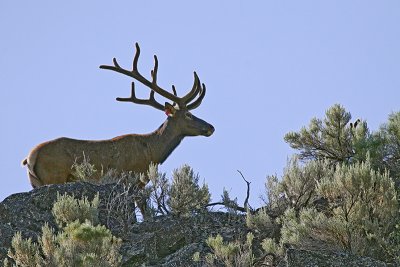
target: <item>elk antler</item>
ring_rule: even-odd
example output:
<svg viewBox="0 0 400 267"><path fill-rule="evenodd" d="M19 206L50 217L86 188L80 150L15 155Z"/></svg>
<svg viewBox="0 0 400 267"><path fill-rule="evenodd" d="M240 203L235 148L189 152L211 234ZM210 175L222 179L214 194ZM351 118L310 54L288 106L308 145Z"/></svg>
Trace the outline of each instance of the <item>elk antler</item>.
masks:
<svg viewBox="0 0 400 267"><path fill-rule="evenodd" d="M113 58L113 62L114 66L104 65L99 66L102 69L106 69L115 71L133 78L140 82L151 89L149 99L138 99L135 94L135 89L134 82L132 82L131 96L128 98L117 98L118 101L130 102L148 105L160 110L164 110L164 106L155 100L154 93L156 93L174 102L181 108L193 109L199 106L206 92L205 85L201 87L199 78L196 72L194 72L194 83L192 88L189 93L182 97L178 97L174 85L172 86L173 94L162 88L157 84L158 62L157 56L154 54L154 67L151 72L152 80L150 81L140 74L137 66L140 54L140 48L137 42L136 45L136 52L133 61L132 71L121 68L116 59L117 58ZM199 95L198 99L190 104L189 103Z"/></svg>
<svg viewBox="0 0 400 267"><path fill-rule="evenodd" d="M138 104L142 104L149 105L153 107L162 111L164 110L164 106L155 100L154 96L154 92L155 91L151 90L149 99L138 99L135 94L135 87L134 82L132 82L131 89L131 95L129 98L125 98L117 97L116 99L117 101L126 102L132 102Z"/></svg>
<svg viewBox="0 0 400 267"><path fill-rule="evenodd" d="M187 109L190 110L197 108L201 103L204 97L206 92L206 88L204 83L202 83L202 88L200 92L200 95L197 100L192 103L188 105L187 104ZM189 103L192 99L191 100L187 102Z"/></svg>

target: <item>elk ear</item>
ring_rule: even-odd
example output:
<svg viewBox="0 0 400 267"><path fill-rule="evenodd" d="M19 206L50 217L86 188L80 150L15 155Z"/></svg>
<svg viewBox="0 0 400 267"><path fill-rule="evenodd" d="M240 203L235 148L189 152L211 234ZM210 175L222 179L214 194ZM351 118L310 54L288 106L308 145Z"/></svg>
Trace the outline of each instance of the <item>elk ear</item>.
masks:
<svg viewBox="0 0 400 267"><path fill-rule="evenodd" d="M176 110L174 107L174 106L167 102L165 102L165 112L167 116L171 117L175 114Z"/></svg>

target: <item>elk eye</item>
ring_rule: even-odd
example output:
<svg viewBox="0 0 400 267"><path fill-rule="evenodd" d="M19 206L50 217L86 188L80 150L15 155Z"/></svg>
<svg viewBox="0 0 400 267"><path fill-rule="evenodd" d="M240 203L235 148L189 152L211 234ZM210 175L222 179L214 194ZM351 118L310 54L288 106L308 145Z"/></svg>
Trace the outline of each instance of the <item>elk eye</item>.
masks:
<svg viewBox="0 0 400 267"><path fill-rule="evenodd" d="M192 114L190 112L186 112L185 115L186 118L192 120L193 118Z"/></svg>

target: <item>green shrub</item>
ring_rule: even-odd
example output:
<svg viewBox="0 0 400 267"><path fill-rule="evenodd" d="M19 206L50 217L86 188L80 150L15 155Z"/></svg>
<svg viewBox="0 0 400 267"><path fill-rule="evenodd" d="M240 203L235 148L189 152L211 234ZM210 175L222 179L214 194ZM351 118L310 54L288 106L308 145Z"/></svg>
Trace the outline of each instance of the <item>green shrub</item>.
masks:
<svg viewBox="0 0 400 267"><path fill-rule="evenodd" d="M280 245L282 247L286 244L290 244L307 249L318 249L329 248L333 250L336 249L344 249L345 236L347 224L342 221L338 218L334 217L329 218L321 212L319 212L311 208L303 208L298 215L294 209L288 209L281 219L282 225Z"/></svg>
<svg viewBox="0 0 400 267"><path fill-rule="evenodd" d="M276 175L267 177L265 201L270 213L282 224L280 240L276 243L270 238L262 244L271 252L287 243L299 246L303 248L343 250L360 255L365 255L388 261L399 263L400 234L395 226L400 220L397 200L400 193L395 191L400 183L400 168L398 163L400 156L400 112L391 114L387 123L382 125L378 132L370 132L365 121L360 120L350 123L351 115L341 105L335 105L326 111L326 116L322 119L312 119L308 127L304 127L298 132L290 132L285 137L285 141L298 151L298 155L290 160L280 182Z"/></svg>
<svg viewBox="0 0 400 267"><path fill-rule="evenodd" d="M397 186L400 187L400 166L399 162L400 158L400 112L396 112L389 115L388 122L382 125L379 131L375 135L375 139L379 139L375 143L379 145L377 149L378 167L382 170L386 169L390 174L390 175L395 181Z"/></svg>
<svg viewBox="0 0 400 267"><path fill-rule="evenodd" d="M195 176L193 169L186 164L179 169L174 170L173 175L173 179L172 184L168 193L169 197L167 203L170 208L172 213L177 214L183 216L187 216L196 211L203 210L210 200L210 194L207 186L205 183L201 188L198 183L200 177L196 174Z"/></svg>
<svg viewBox="0 0 400 267"><path fill-rule="evenodd" d="M119 249L121 245L121 240L114 237L108 229L104 226L99 225L95 226L89 221L82 223L76 221L67 225L59 235L54 235L51 230L46 224L43 228L43 235L42 240L54 239L53 246L49 246L48 252L52 251L52 253L47 253L47 261L54 262L58 266L119 266L122 257L119 254Z"/></svg>
<svg viewBox="0 0 400 267"><path fill-rule="evenodd" d="M70 196L66 194L61 195L57 192L57 200L54 204L52 210L53 215L59 227L63 227L68 224L77 220L82 223L88 220L94 224L98 224L98 213L99 197L98 193L91 202L85 197L80 200L74 198L74 196Z"/></svg>
<svg viewBox="0 0 400 267"><path fill-rule="evenodd" d="M300 151L299 156L301 159L322 160L328 160L333 163L349 161L354 155L355 151L353 149L353 124L349 123L351 119L351 114L345 110L342 106L336 104L327 110L325 117L323 120L315 118L312 119L308 127L304 127L298 132L291 132L285 135L284 139L291 147Z"/></svg>
<svg viewBox="0 0 400 267"><path fill-rule="evenodd" d="M250 212L246 212L246 224L248 228L258 233L262 234L267 233L271 233L275 227L275 223L274 222L267 213L267 209L262 207L259 211L254 214Z"/></svg>
<svg viewBox="0 0 400 267"><path fill-rule="evenodd" d="M304 207L311 207L314 201L320 197L316 192L316 188L318 184L323 178L328 180L332 178L334 170L330 165L329 161L325 160L315 160L306 162L302 165L296 156L293 156L288 162L280 182L276 176L268 176L266 184L267 202L267 206L272 210L276 210L278 214L276 215L282 215L286 208L293 208L297 211Z"/></svg>
<svg viewBox="0 0 400 267"><path fill-rule="evenodd" d="M388 244L387 245L386 250L390 256L391 257L393 258L395 263L400 266L400 224L396 224L395 229L389 234L389 238L387 240Z"/></svg>
<svg viewBox="0 0 400 267"><path fill-rule="evenodd" d="M308 127L302 127L300 131L287 133L284 138L287 143L293 148L299 151L298 156L303 160L328 160L333 166L337 163L345 163L349 164L357 162L364 162L369 154L371 166L375 171L389 171L390 175L398 186L400 183L400 166L399 162L400 156L400 112L396 112L389 115L387 122L382 125L378 131L372 132L369 129L366 121L358 120L351 122L351 114L345 110L343 106L336 104L326 111L325 118L321 119L313 118L310 122Z"/></svg>
<svg viewBox="0 0 400 267"><path fill-rule="evenodd" d="M382 258L380 246L384 243L385 238L393 228L398 212L398 204L393 180L389 176L387 172L382 174L372 169L368 157L366 162L353 164L349 166L343 165L337 166L333 180L322 180L317 191L331 202L333 216L346 223L347 235L345 248L359 254L376 255Z"/></svg>
<svg viewBox="0 0 400 267"><path fill-rule="evenodd" d="M268 254L270 254L282 256L283 254L283 247L276 243L274 239L268 238L267 238L262 241L261 245L264 251Z"/></svg>
<svg viewBox="0 0 400 267"><path fill-rule="evenodd" d="M209 237L206 241L207 245L212 249L212 253L207 254L205 258L206 265L211 266L222 264L228 267L245 267L252 266L254 259L252 251L252 245L254 237L253 233L248 233L246 237L246 241L244 244L238 241L231 242L225 243L221 235L218 235L214 237Z"/></svg>
<svg viewBox="0 0 400 267"><path fill-rule="evenodd" d="M388 246L387 237L393 230L398 214L398 205L393 181L386 173L382 174L372 169L369 160L365 162L348 165L342 164L337 165L333 177L324 177L318 184L316 192L328 200L330 209L325 214L309 208L302 208L298 214L294 209L288 209L282 219L282 236L281 243L297 244L303 247L309 245L310 240L316 240L329 245L355 254L371 256L380 259L387 259L386 247Z"/></svg>
<svg viewBox="0 0 400 267"><path fill-rule="evenodd" d="M9 250L8 253L8 257L12 258L15 262L16 266L32 267L41 266L43 261L39 251L39 246L35 243L33 243L31 238L27 239L22 239L21 232L17 232L14 236L12 240L11 244L15 251ZM4 266L9 265L8 260L4 262Z"/></svg>
<svg viewBox="0 0 400 267"><path fill-rule="evenodd" d="M93 176L97 171L94 165L90 163L90 160L88 156L87 158L83 152L83 158L81 162L79 162L77 158L71 167L73 171L72 174L75 179L79 181L87 181L92 182L92 178Z"/></svg>
<svg viewBox="0 0 400 267"><path fill-rule="evenodd" d="M119 253L120 246L122 241L111 234L111 233L105 226L95 225L98 220L97 214L98 196L90 203L87 199L77 200L67 195L59 196L53 207L53 213L56 220L62 229L57 235L46 223L42 228L42 235L38 241L38 244L33 243L31 239L22 239L20 232L16 233L12 240L12 247L7 254L14 262L16 266L52 266L56 267L83 266L98 266L103 267L119 266L122 258ZM7 258L4 263L5 266L11 266ZM82 214L77 216L80 211Z"/></svg>

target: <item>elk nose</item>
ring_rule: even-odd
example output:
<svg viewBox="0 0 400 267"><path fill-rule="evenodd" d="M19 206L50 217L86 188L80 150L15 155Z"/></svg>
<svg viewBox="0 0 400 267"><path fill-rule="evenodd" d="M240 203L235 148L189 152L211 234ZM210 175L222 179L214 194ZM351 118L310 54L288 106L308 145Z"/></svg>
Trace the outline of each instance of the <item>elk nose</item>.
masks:
<svg viewBox="0 0 400 267"><path fill-rule="evenodd" d="M210 124L209 127L210 125L210 131L213 132L215 131L215 127L214 129L213 125Z"/></svg>
<svg viewBox="0 0 400 267"><path fill-rule="evenodd" d="M215 130L215 128L210 124L209 123L209 128L207 132L207 136L208 136L212 135Z"/></svg>

